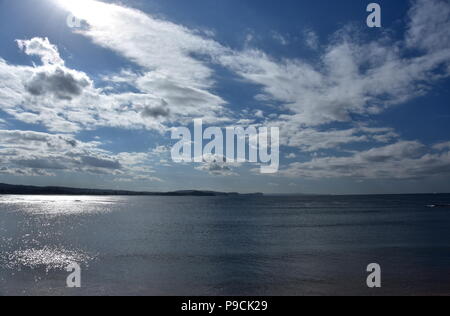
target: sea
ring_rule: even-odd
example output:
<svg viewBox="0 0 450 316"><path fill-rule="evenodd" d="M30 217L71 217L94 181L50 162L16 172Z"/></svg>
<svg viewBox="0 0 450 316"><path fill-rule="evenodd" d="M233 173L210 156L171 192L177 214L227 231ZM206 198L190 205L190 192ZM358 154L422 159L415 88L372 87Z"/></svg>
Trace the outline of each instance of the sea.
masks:
<svg viewBox="0 0 450 316"><path fill-rule="evenodd" d="M208 197L52 196L0 196L0 295L41 296L53 295L74 296L101 295L238 296L393 295L450 295L450 207L450 195L429 195L317 196L231 196ZM369 287L367 280L371 272L366 269L371 263L379 266L380 287ZM74 270L67 271L67 267L75 263L79 267L80 287L68 287L68 278Z"/></svg>

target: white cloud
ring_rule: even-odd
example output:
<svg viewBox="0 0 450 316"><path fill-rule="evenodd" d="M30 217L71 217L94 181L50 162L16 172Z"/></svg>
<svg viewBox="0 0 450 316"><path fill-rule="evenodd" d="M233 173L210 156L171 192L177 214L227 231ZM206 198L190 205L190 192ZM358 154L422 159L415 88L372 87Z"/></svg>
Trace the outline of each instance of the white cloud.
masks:
<svg viewBox="0 0 450 316"><path fill-rule="evenodd" d="M376 41L367 42L359 39L351 28L345 28L335 34L335 39L321 51L319 64L297 59L277 59L259 50L247 50L241 53L221 56L221 62L250 82L261 86L264 97L259 99L273 100L283 104L285 110L291 113L290 118L298 124L314 126L335 122L348 122L352 120L352 115L368 115L377 114L394 105L401 104L411 99L424 94L429 90L429 86L438 80L449 76L448 67L450 63L450 36L447 31L450 27L450 21L447 17L450 6L448 2L437 0L418 0L413 6L407 34L404 40L397 40L386 37ZM418 39L432 30L439 30L436 35L430 34L429 42L419 43ZM412 48L420 49L426 47L427 51L405 58L407 52ZM431 14L438 10L442 11L436 20ZM404 48L408 42L410 47Z"/></svg>
<svg viewBox="0 0 450 316"><path fill-rule="evenodd" d="M415 38L431 29L447 30L450 23L445 19L449 4L439 0L418 0L410 13L411 19L405 41L397 41L387 38L372 42L359 42L344 29L337 33L335 40L321 52L320 63L316 64L297 59L276 59L258 50L232 51L210 38L203 37L196 31L152 16L131 8L95 1L85 1L94 9L75 12L89 23L89 27L76 31L92 39L95 44L118 52L141 67L141 73L127 71L102 78L114 84L126 82L138 89L140 93L117 93L95 89L85 74L61 67L48 70L48 64L64 64L56 47L47 40L38 38L18 42L26 53L41 56L44 65L36 68L5 65L5 61L0 61L0 76L6 84L4 96L8 114L22 121L44 124L52 131L73 131L104 126L165 130L165 125L172 123L185 124L200 116L207 123L230 121L231 113L225 109L226 101L214 93L213 70L208 63L218 63L229 68L249 81L261 85L263 93L258 95L259 99L280 102L288 115L281 117L288 125L317 126L332 122L350 122L353 114L366 115L376 114L393 105L399 104L427 92L428 85L450 73L435 73L443 64L450 68L450 48L447 33L441 33L439 45L428 43L429 50L416 57L404 57L404 43L421 49ZM45 97L50 95L69 100L83 89L84 94L75 102L54 102ZM31 92L42 97L38 100L28 99L23 94L23 84ZM429 15L439 9L442 14L434 21ZM55 89L58 83L64 89ZM102 18L98 18L98 12L102 12Z"/></svg>
<svg viewBox="0 0 450 316"><path fill-rule="evenodd" d="M257 118L264 118L264 112L261 110L256 110L254 116Z"/></svg>
<svg viewBox="0 0 450 316"><path fill-rule="evenodd" d="M412 22L408 31L407 42L408 46L412 48L416 48L418 47L431 52L434 51L448 50L450 46L450 36L447 28L450 26L450 6L447 0L417 0L412 8L410 12L410 18Z"/></svg>
<svg viewBox="0 0 450 316"><path fill-rule="evenodd" d="M319 38L317 34L312 30L306 30L304 33L305 38L305 42L307 46L311 49L316 50L319 48Z"/></svg>
<svg viewBox="0 0 450 316"><path fill-rule="evenodd" d="M83 118L88 122L91 121L85 117L90 115L84 111L88 108L84 103L80 104L70 101L74 98L78 98L78 102L84 94L96 92L91 85L92 83L86 74L58 65L45 65L33 67L8 65L4 60L0 58L0 79L1 83L0 96L2 100L2 110L18 120L31 124L42 124L52 131L69 132L77 131L81 129L81 122L75 122L67 119L67 115L69 115L73 112L82 113Z"/></svg>
<svg viewBox="0 0 450 316"><path fill-rule="evenodd" d="M161 20L137 10L117 5L94 1L87 1L86 5L92 6L92 10L84 10L78 11L74 8L78 17L87 21L89 27L77 32L92 39L95 44L115 51L142 67L143 75L136 75L133 81L135 85L142 93L150 95L159 100L166 102L171 113L175 116L203 117L208 121L216 121L220 115L222 121L225 116L223 106L227 103L222 98L211 92L214 88L213 71L208 64L212 57L223 53L227 50L215 41L204 37L194 30L167 21ZM108 19L99 19L97 13L101 11Z"/></svg>
<svg viewBox="0 0 450 316"><path fill-rule="evenodd" d="M48 38L37 38L37 37L30 40L17 40L17 43L20 49L24 51L27 55L31 55L40 56L41 60L44 65L64 65L64 62L60 56L59 52L57 47L51 44Z"/></svg>
<svg viewBox="0 0 450 316"><path fill-rule="evenodd" d="M285 158L288 159L293 159L297 158L297 155L293 153L292 153L285 155Z"/></svg>
<svg viewBox="0 0 450 316"><path fill-rule="evenodd" d="M303 127L297 125L292 121L284 122L273 122L272 125L279 126L282 132L281 139L282 144L289 147L294 147L306 152L313 152L326 149L339 149L340 146L358 143L362 144L387 143L397 139L398 135L390 128L373 128L361 126L345 129L334 129L330 128L322 130L317 128Z"/></svg>
<svg viewBox="0 0 450 316"><path fill-rule="evenodd" d="M450 150L450 140L449 142L445 142L436 144L433 146L433 150L434 149L439 151Z"/></svg>
<svg viewBox="0 0 450 316"><path fill-rule="evenodd" d="M280 44L284 46L285 46L289 45L289 41L286 37L279 33L274 31L273 33L272 31L272 36L274 40L278 42Z"/></svg>
<svg viewBox="0 0 450 316"><path fill-rule="evenodd" d="M43 64L34 67L10 65L0 58L0 96L2 100L2 110L16 119L29 124L40 124L46 126L49 131L56 132L77 132L81 130L92 129L104 126L131 129L152 129L164 132L167 128L162 123L178 122L178 124L191 121L193 117L203 117L206 122L221 121L227 120L222 108L217 102L218 98L201 89L191 88L183 89L168 82L160 81L160 85L151 88L160 92L160 96L150 93L105 93L100 89L95 88L91 79L84 73L59 65L44 62L48 57L42 57ZM43 38L23 42L47 42ZM177 105L171 106L167 100ZM207 102L210 97L212 102ZM160 97L165 95L166 99Z"/></svg>

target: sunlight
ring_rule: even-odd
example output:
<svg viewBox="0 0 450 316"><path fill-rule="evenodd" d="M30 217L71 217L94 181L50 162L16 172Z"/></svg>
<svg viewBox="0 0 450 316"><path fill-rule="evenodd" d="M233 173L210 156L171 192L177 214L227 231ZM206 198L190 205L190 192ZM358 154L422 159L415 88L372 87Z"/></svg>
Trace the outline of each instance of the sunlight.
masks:
<svg viewBox="0 0 450 316"><path fill-rule="evenodd" d="M98 1L92 0L55 0L61 7L70 12L77 18L85 20L89 22L105 23L109 16L104 3Z"/></svg>

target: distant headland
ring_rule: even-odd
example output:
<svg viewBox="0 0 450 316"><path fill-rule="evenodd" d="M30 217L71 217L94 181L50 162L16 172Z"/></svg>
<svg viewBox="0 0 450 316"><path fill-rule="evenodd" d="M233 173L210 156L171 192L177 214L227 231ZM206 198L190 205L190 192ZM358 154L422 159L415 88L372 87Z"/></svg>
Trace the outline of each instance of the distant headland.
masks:
<svg viewBox="0 0 450 316"><path fill-rule="evenodd" d="M195 190L188 190L168 192L144 192L120 190L96 189L68 188L70 187L55 187L51 186L47 187L20 185L0 184L0 195L90 195L113 196L206 196L263 196L263 193L242 194L234 192L228 193L222 192Z"/></svg>

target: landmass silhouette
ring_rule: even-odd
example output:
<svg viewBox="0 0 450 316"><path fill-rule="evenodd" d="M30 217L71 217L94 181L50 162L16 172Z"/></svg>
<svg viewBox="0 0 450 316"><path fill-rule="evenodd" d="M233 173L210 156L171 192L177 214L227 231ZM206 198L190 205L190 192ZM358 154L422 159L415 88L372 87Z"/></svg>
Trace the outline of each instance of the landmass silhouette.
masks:
<svg viewBox="0 0 450 316"><path fill-rule="evenodd" d="M111 196L115 195L140 196L250 196L262 196L262 193L243 194L235 192L221 192L197 190L188 190L168 192L145 192L121 190L99 189L89 189L53 186L45 187L22 185L0 184L0 194L7 195L98 195Z"/></svg>

